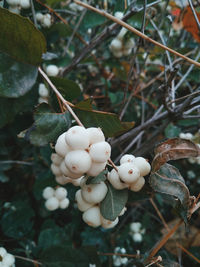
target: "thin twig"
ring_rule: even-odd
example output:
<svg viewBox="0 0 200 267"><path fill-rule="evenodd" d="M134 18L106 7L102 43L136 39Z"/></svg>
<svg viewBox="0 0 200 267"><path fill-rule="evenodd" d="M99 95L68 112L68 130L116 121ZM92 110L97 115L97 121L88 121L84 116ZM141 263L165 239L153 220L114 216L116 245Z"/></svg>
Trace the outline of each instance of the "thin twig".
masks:
<svg viewBox="0 0 200 267"><path fill-rule="evenodd" d="M83 125L72 109L61 94L60 93L51 81L45 73L40 67L38 67L38 71L40 72L43 77L47 82L56 94L60 99L64 105L76 121L78 125L83 126Z"/></svg>
<svg viewBox="0 0 200 267"><path fill-rule="evenodd" d="M182 249L182 250L196 261L199 263L200 263L200 260L191 253L181 245L179 243L176 245Z"/></svg>
<svg viewBox="0 0 200 267"><path fill-rule="evenodd" d="M121 20L111 15L104 11L100 10L85 3L81 2L77 0L74 0L75 3L93 11L101 15L106 17L111 20L117 23L126 28L137 35L146 40L170 52L179 57L180 57L189 62L192 64L197 65L195 66L200 67L200 63L192 59L187 57L180 53L158 42L152 39L146 35L137 30L133 27Z"/></svg>
<svg viewBox="0 0 200 267"><path fill-rule="evenodd" d="M33 264L44 265L42 263L35 260L34 260L20 256L16 255L13 256L16 258L17 258L27 261L32 262Z"/></svg>
<svg viewBox="0 0 200 267"><path fill-rule="evenodd" d="M0 164L14 164L25 165L29 165L30 166L34 164L32 162L28 162L16 160L2 160L1 159Z"/></svg>

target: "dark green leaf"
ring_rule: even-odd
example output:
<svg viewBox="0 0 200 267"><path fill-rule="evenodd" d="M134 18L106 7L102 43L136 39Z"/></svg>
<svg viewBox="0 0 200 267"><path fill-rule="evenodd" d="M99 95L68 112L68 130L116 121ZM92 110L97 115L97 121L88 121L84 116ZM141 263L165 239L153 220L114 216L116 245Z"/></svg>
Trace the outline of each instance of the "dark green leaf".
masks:
<svg viewBox="0 0 200 267"><path fill-rule="evenodd" d="M100 204L100 209L102 216L106 219L113 221L117 218L120 213L125 206L128 199L128 191L127 189L121 190L116 190L111 184L107 184L108 188L108 191L106 196L102 202Z"/></svg>
<svg viewBox="0 0 200 267"><path fill-rule="evenodd" d="M81 93L80 87L74 81L66 79L67 78L53 77L51 79L54 84L66 100L70 101L74 100L74 99L79 97Z"/></svg>
<svg viewBox="0 0 200 267"><path fill-rule="evenodd" d="M86 182L87 186L89 184L97 184L101 182L106 180L106 175L108 172L107 168L106 170L104 170L99 174L95 177L91 177L93 176L88 177L88 178Z"/></svg>
<svg viewBox="0 0 200 267"><path fill-rule="evenodd" d="M102 23L106 22L106 18L99 14L95 13L92 11L87 11L87 13L83 20L81 24L81 28L85 29L86 31L86 29L95 27L102 24Z"/></svg>
<svg viewBox="0 0 200 267"><path fill-rule="evenodd" d="M46 41L43 35L34 25L29 19L10 12L6 9L0 7L0 27L1 31L0 36L0 51L4 52L8 54L12 57L19 61L27 63L34 65L39 65L41 62L42 54L46 52Z"/></svg>
<svg viewBox="0 0 200 267"><path fill-rule="evenodd" d="M32 228L34 223L32 219L34 215L34 213L31 207L30 208L30 204L25 201L20 201L13 203L13 207L14 205L16 210L11 209L4 213L3 217L1 219L1 224L2 230L6 236L8 236L14 238L21 238L26 235L30 232Z"/></svg>
<svg viewBox="0 0 200 267"><path fill-rule="evenodd" d="M173 124L171 123L166 127L165 131L165 135L167 139L168 138L178 137L181 132L181 129Z"/></svg>
<svg viewBox="0 0 200 267"><path fill-rule="evenodd" d="M125 123L121 122L116 114L105 112L93 110L91 110L89 106L89 108L81 107L77 105L75 107L75 112L80 119L82 123L83 123L85 127L100 127L104 133L105 136L108 137L116 136L131 129L134 125L134 123L133 122L129 122Z"/></svg>
<svg viewBox="0 0 200 267"><path fill-rule="evenodd" d="M184 180L180 173L178 169L173 166L169 164L165 164L156 172L151 174L150 179L150 184L153 189L158 192L170 195L179 199L182 205L185 209L189 208L190 204L190 194L188 189L184 182Z"/></svg>
<svg viewBox="0 0 200 267"><path fill-rule="evenodd" d="M4 54L0 54L0 64L1 68L0 81L0 96L3 97L16 98L22 96L31 90L36 81L38 72L37 67L22 63L12 60L9 56ZM4 62L9 62L9 64L4 64ZM5 68L2 67L5 66Z"/></svg>
<svg viewBox="0 0 200 267"><path fill-rule="evenodd" d="M26 131L26 135L30 135L29 137L32 144L39 146L42 146L47 144L56 140L60 134L67 130L70 127L71 123L70 117L68 112L57 114L59 113L54 113L52 112L47 104L41 104L36 111L34 115L35 124L29 129Z"/></svg>

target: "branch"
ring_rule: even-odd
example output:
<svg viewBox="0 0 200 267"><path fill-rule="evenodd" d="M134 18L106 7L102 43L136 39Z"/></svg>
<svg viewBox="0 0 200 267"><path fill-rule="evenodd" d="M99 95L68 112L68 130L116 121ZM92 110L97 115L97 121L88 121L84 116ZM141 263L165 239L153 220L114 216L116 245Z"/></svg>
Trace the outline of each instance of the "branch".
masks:
<svg viewBox="0 0 200 267"><path fill-rule="evenodd" d="M187 57L180 53L152 39L146 35L137 30L133 27L121 20L120 20L104 11L102 11L89 5L85 3L79 2L81 1L74 0L75 3L80 5L97 13L108 18L109 19L126 28L130 31L134 33L144 39L170 52L179 57L180 57L189 62L192 64L197 65L195 66L200 67L200 63L192 59Z"/></svg>

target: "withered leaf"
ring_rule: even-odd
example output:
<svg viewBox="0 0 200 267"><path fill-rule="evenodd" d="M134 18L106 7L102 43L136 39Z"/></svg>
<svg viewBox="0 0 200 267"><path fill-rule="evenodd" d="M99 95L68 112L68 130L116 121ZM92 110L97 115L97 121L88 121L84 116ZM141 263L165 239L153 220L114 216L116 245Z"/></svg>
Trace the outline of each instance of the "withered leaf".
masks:
<svg viewBox="0 0 200 267"><path fill-rule="evenodd" d="M176 138L172 138L158 145L155 150L155 156L152 163L152 171L154 172L160 169L161 166L167 162L171 160L175 160L185 158L192 157L196 157L200 155L200 149L196 144L191 141L184 139Z"/></svg>

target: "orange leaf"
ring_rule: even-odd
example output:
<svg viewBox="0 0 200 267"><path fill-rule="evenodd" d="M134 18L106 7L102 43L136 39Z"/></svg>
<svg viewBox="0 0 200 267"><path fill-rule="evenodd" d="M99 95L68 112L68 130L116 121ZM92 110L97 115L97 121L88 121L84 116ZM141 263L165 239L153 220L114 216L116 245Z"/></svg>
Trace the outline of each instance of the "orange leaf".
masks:
<svg viewBox="0 0 200 267"><path fill-rule="evenodd" d="M190 7L188 6L187 6L184 11L183 16L182 22L183 24L183 28L187 31L191 33L194 39L198 42L200 42L200 34L198 26L196 21L194 17L194 15ZM199 22L200 20L200 13L195 12L198 18Z"/></svg>

